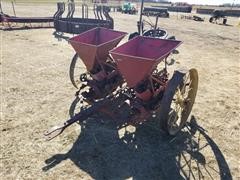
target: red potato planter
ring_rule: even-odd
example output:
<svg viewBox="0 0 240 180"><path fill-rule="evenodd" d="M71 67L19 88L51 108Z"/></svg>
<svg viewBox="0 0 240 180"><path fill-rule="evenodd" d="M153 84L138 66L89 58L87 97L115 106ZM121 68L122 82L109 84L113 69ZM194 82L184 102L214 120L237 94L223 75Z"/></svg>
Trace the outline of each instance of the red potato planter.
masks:
<svg viewBox="0 0 240 180"><path fill-rule="evenodd" d="M80 122L84 121L97 112L102 112L113 118L119 129L130 124L135 126L149 120L155 122L158 128L163 130L171 135L176 135L184 126L188 118L195 100L198 86L198 74L196 69L184 70L176 70L171 77L167 71L167 56L181 44L181 41L152 38L150 37L138 36L121 45L116 47L126 33L102 28L96 28L69 39L69 41L78 55L86 66L87 72L79 76L79 82L78 86L79 90L76 94L82 105L81 111L76 114L71 118L60 126L54 127L49 131L45 133L49 140L55 137L63 132L65 128L78 121ZM158 68L159 63L163 63L164 67L161 69Z"/></svg>

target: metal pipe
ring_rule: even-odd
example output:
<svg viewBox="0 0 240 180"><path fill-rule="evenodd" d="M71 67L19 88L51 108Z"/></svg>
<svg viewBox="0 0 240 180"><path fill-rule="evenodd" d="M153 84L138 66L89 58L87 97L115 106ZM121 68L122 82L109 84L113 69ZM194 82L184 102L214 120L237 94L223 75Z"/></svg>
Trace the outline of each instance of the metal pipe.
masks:
<svg viewBox="0 0 240 180"><path fill-rule="evenodd" d="M16 18L16 14L14 4L12 0L11 4L12 2L13 13L14 11L14 15Z"/></svg>
<svg viewBox="0 0 240 180"><path fill-rule="evenodd" d="M143 24L142 19L143 8L144 4L144 0L142 0L141 3L141 7L140 16L139 23L140 27L139 30L139 34L142 35L142 28Z"/></svg>
<svg viewBox="0 0 240 180"><path fill-rule="evenodd" d="M2 4L1 6L2 1L0 0L0 13L2 13L3 15Z"/></svg>
<svg viewBox="0 0 240 180"><path fill-rule="evenodd" d="M157 15L155 23L154 30L156 30L158 26L158 22L159 16Z"/></svg>
<svg viewBox="0 0 240 180"><path fill-rule="evenodd" d="M82 18L85 18L84 13L84 4L82 4Z"/></svg>
<svg viewBox="0 0 240 180"><path fill-rule="evenodd" d="M58 126L56 126L52 128L43 134L47 137L47 140L50 140L56 137L62 133L67 127L74 123L78 121L82 121L81 122L85 120L93 114L100 109L104 107L104 105L109 103L111 100L112 96L108 96L110 97L105 98L94 103L94 105L93 105L88 108L81 111L73 117L70 119L66 121L62 124Z"/></svg>

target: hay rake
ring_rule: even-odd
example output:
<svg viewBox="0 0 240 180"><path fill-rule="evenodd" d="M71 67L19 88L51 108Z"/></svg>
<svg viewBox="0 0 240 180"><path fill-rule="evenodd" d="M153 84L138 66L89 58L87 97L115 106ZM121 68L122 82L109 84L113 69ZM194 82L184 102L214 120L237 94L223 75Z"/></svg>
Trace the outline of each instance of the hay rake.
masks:
<svg viewBox="0 0 240 180"><path fill-rule="evenodd" d="M11 16L3 12L1 2L0 5L0 21L5 30L14 29L19 29L36 28L52 28L54 19L53 17L23 17ZM60 9L56 10L59 11L59 10Z"/></svg>

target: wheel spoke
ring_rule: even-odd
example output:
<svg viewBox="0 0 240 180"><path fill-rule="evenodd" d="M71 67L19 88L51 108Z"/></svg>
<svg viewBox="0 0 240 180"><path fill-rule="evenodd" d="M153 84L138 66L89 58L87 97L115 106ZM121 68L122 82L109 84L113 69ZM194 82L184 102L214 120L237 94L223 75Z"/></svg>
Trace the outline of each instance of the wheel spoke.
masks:
<svg viewBox="0 0 240 180"><path fill-rule="evenodd" d="M181 93L184 94L185 92L186 86L189 86L191 84L191 80L189 83L187 83L190 77L190 75L188 72L187 76L184 77L186 77L184 81L183 86L181 90Z"/></svg>
<svg viewBox="0 0 240 180"><path fill-rule="evenodd" d="M172 100L174 108L176 112L176 118L174 122L171 122L171 126L168 127L172 130L172 134L174 134L177 130L181 128L186 120L191 109L192 105L191 105L195 98L195 96L193 100L192 98L194 97L191 95L195 90L194 79L191 77L194 76L193 71L192 72L188 71L190 72L185 76L184 80L183 85L179 85L176 89L176 91ZM175 125L175 131L173 128Z"/></svg>

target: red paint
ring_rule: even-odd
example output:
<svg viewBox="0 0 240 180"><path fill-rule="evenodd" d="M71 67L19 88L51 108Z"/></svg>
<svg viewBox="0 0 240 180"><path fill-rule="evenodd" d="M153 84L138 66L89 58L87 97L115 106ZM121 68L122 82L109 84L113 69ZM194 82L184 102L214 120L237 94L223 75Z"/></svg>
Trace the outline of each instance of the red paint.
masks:
<svg viewBox="0 0 240 180"><path fill-rule="evenodd" d="M153 38L147 37L139 36L135 38L114 49L110 51L110 53L115 61L121 74L122 74L126 81L129 87L135 87L139 82L143 80L151 74L153 69L166 57L175 49L181 44L181 41L170 40Z"/></svg>
<svg viewBox="0 0 240 180"><path fill-rule="evenodd" d="M69 40L70 43L79 56L82 60L86 66L87 70L90 71L93 67L95 63L102 63L106 61L110 50L116 46L118 45L118 44L124 37L127 33L119 31L109 30L111 29L102 28L98 27L100 28L95 28L80 34L70 39Z"/></svg>
<svg viewBox="0 0 240 180"><path fill-rule="evenodd" d="M148 88L147 90L141 93L137 93L136 91L136 96L145 101L146 101L150 100L153 95L153 94Z"/></svg>

